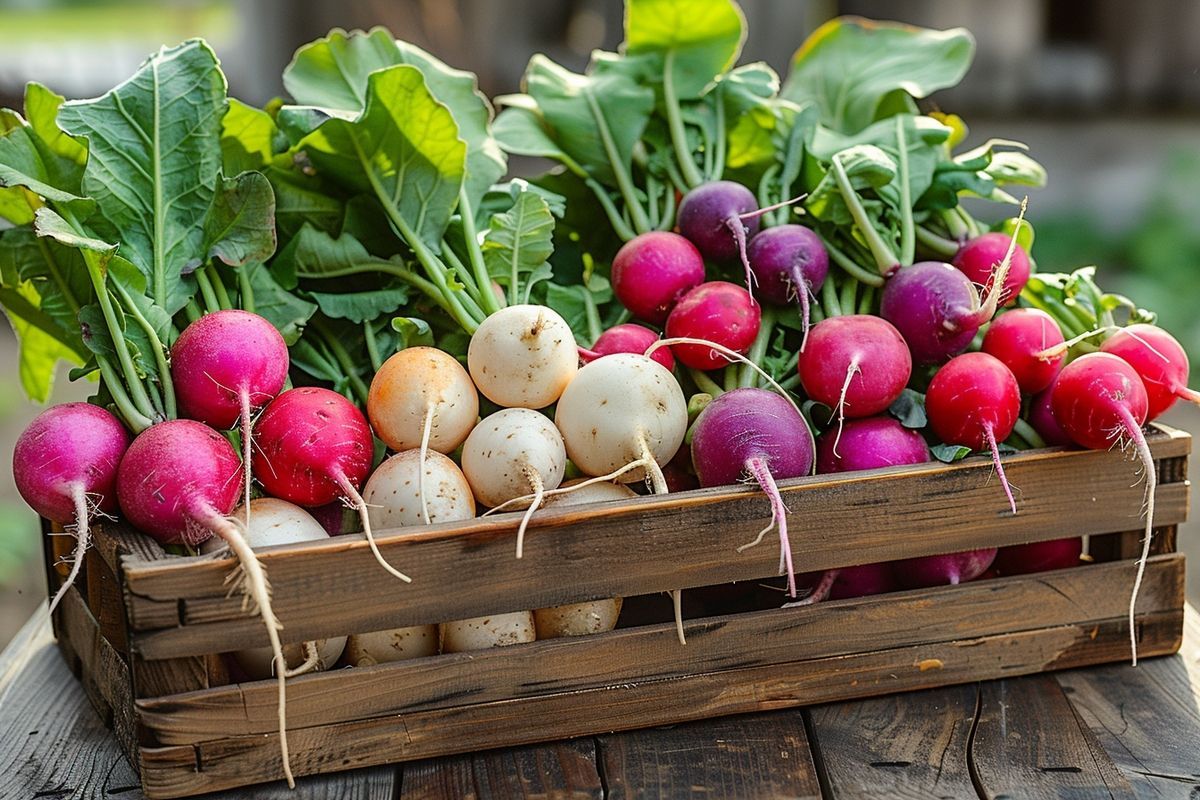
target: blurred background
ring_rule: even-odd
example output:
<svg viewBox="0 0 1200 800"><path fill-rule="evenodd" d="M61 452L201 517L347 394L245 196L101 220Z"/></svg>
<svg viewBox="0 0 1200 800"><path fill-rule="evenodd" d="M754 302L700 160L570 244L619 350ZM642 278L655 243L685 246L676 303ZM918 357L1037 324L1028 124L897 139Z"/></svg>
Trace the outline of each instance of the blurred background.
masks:
<svg viewBox="0 0 1200 800"><path fill-rule="evenodd" d="M1101 264L1101 285L1132 295L1200 357L1200 96L1200 3L1177 0L1089 0L1085 2L916 0L742 0L750 33L744 52L785 74L792 54L810 31L837 14L856 14L938 28L967 26L979 42L974 66L961 86L936 96L939 107L963 115L972 129L968 147L993 136L1025 141L1050 173L1049 186L1030 195L1030 216L1038 230L1034 254L1041 271L1063 271L1090 263ZM335 28L385 26L455 66L476 72L488 96L517 90L528 56L537 51L580 71L594 48L614 49L621 39L621 0L241 0L0 0L0 106L18 106L25 81L38 80L70 98L95 96L127 78L150 51L195 35L207 38L221 56L233 95L258 105L281 93L280 75L296 47ZM0 647L46 596L36 520L17 496L8 470L0 470ZM15 341L5 325L0 332L0 416L0 451L6 459L16 436L39 409L26 402L17 383ZM1189 598L1200 603L1200 524L1193 523L1180 538L1191 555ZM1200 408L1175 408L1164 421L1200 434ZM91 387L67 382L62 375L53 402L86 398Z"/></svg>

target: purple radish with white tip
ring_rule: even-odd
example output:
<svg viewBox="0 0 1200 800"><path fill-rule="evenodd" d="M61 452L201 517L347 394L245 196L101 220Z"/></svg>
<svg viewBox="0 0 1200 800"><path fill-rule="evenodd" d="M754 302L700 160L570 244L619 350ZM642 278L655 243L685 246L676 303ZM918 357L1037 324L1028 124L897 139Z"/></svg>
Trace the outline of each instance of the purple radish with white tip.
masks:
<svg viewBox="0 0 1200 800"><path fill-rule="evenodd" d="M748 261L763 301L774 305L785 306L794 302L799 304L802 321L802 337L799 351L803 352L807 343L810 320L810 299L823 285L828 275L829 255L819 236L810 229L794 224L785 224L763 230L751 239L747 248Z"/></svg>
<svg viewBox="0 0 1200 800"><path fill-rule="evenodd" d="M680 233L695 245L704 257L712 262L725 263L739 257L744 268L748 290L753 291L754 276L747 255L747 241L759 231L758 206L755 196L748 188L735 182L722 180L702 184L689 191L680 202L677 218Z"/></svg>

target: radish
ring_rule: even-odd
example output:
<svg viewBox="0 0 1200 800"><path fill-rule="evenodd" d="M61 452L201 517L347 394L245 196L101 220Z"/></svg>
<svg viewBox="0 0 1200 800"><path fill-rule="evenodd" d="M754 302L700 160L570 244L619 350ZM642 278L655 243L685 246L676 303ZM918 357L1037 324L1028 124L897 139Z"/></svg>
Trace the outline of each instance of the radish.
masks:
<svg viewBox="0 0 1200 800"><path fill-rule="evenodd" d="M724 393L713 400L699 415L692 430L691 454L701 485L705 487L735 484L748 477L756 482L769 499L771 508L771 523L760 532L757 539L739 550L757 544L771 528L778 528L781 551L781 571L786 569L788 594L796 597L795 574L787 531L787 510L774 479L812 475L815 457L815 445L806 421L790 401L773 392L755 388L741 388Z"/></svg>
<svg viewBox="0 0 1200 800"><path fill-rule="evenodd" d="M975 237L964 243L952 258L952 265L963 273L972 283L983 286L988 284L994 271L1005 258L1010 246L1010 236L999 232L989 232ZM1018 244L1012 251L1011 259L999 301L1001 305L1011 305L1015 302L1028 281L1031 271L1029 258L1024 248Z"/></svg>
<svg viewBox="0 0 1200 800"><path fill-rule="evenodd" d="M536 638L536 628L532 611L521 611L467 619L444 623L438 627L442 653L464 652L531 642Z"/></svg>
<svg viewBox="0 0 1200 800"><path fill-rule="evenodd" d="M798 580L802 586L809 588L809 594L800 602L784 606L808 605L825 600L848 599L887 593L896 590L897 586L890 563L875 563L832 570L821 573L810 573L800 576Z"/></svg>
<svg viewBox="0 0 1200 800"><path fill-rule="evenodd" d="M1189 364L1187 354L1179 343L1171 334L1154 325L1139 323L1120 329L1101 345L1100 350L1120 357L1131 365L1142 379L1148 398L1147 422L1155 419L1172 406L1180 398L1195 403L1200 403L1200 393L1188 388Z"/></svg>
<svg viewBox="0 0 1200 800"><path fill-rule="evenodd" d="M840 452L835 451L839 440L832 430L817 438L817 474L828 474L925 463L931 460L930 451L924 439L918 431L906 428L890 416L877 416L847 421L841 431Z"/></svg>
<svg viewBox="0 0 1200 800"><path fill-rule="evenodd" d="M998 443L1010 436L1020 414L1020 389L1011 371L996 358L985 353L967 353L956 357L939 369L930 383L926 395L926 410L930 426L937 437L944 443L966 447L973 451L990 450L994 465L1013 514L1017 513L1015 501L1000 458Z"/></svg>
<svg viewBox="0 0 1200 800"><path fill-rule="evenodd" d="M1050 388L1034 396L1030 401L1027 417L1030 424L1048 446L1069 446L1074 444L1072 440L1058 423L1053 414L1050 402L1053 389L1053 383Z"/></svg>
<svg viewBox="0 0 1200 800"><path fill-rule="evenodd" d="M698 285L682 298L668 316L665 331L669 339L697 339L716 343L742 355L748 352L758 334L761 322L761 309L746 290L734 284L722 281L714 281ZM671 347L674 354L685 366L700 370L709 371L725 366L729 361L711 348L701 344L677 344Z"/></svg>
<svg viewBox="0 0 1200 800"><path fill-rule="evenodd" d="M398 453L383 461L371 476L362 492L373 528L383 529L471 519L475 516L475 504L471 488L462 472L452 459L436 451L429 454L425 461L422 475L420 451L413 449Z"/></svg>
<svg viewBox="0 0 1200 800"><path fill-rule="evenodd" d="M242 466L231 444L215 430L197 421L173 420L153 425L134 438L118 468L117 492L122 512L130 523L164 544L181 543L195 547L215 534L225 541L240 563L240 586L263 620L273 654L278 684L278 717L283 772L290 786L294 786L287 746L285 681L287 668L278 633L282 626L273 613L269 586L265 572L237 523L227 517L240 497Z"/></svg>
<svg viewBox="0 0 1200 800"><path fill-rule="evenodd" d="M1132 443L1142 463L1146 485L1146 520L1142 554L1139 559L1129 607L1129 624L1133 666L1137 664L1136 632L1134 623L1135 605L1150 549L1157 482L1155 464L1142 430L1148 414L1148 393L1138 372L1122 358L1107 352L1085 354L1068 364L1058 376L1051 391L1051 405L1054 416L1063 429L1077 444L1090 449L1107 449L1115 445Z"/></svg>
<svg viewBox="0 0 1200 800"><path fill-rule="evenodd" d="M944 555L923 557L893 562L892 571L899 583L906 588L922 588L946 585L956 585L976 579L989 569L997 553L997 548L989 548Z"/></svg>
<svg viewBox="0 0 1200 800"><path fill-rule="evenodd" d="M368 633L350 635L347 640L343 659L348 665L361 667L393 662L434 655L438 653L438 625L422 625Z"/></svg>
<svg viewBox="0 0 1200 800"><path fill-rule="evenodd" d="M844 428L844 419L867 417L883 412L899 397L910 378L912 365L910 354L900 333L884 319L867 315L852 315L825 319L812 327L807 348L798 355L798 371L801 384L809 398L833 408L837 416L839 433Z"/></svg>
<svg viewBox="0 0 1200 800"><path fill-rule="evenodd" d="M643 353L659 340L659 334L649 328L633 323L625 323L606 330L598 337L590 350L580 348L579 353L582 361L586 363L602 356L617 353ZM669 370L674 370L675 360L669 348L659 348L650 356Z"/></svg>
<svg viewBox="0 0 1200 800"><path fill-rule="evenodd" d="M283 389L288 374L289 358L286 343L277 329L264 317L242 310L228 309L202 316L185 328L171 348L171 377L181 416L199 421L223 431L240 422L244 467L247 471L243 483L245 512L250 513L252 434L252 412L268 403Z"/></svg>
<svg viewBox="0 0 1200 800"><path fill-rule="evenodd" d="M374 443L370 428L359 409L339 393L319 387L300 387L285 391L273 400L261 414L255 426L257 445L253 458L254 473L270 495L304 506L319 506L340 499L357 511L366 537L375 559L388 573L408 583L412 580L386 562L375 542L366 505L358 490L371 470Z"/></svg>
<svg viewBox="0 0 1200 800"><path fill-rule="evenodd" d="M989 326L982 343L982 351L997 358L1010 369L1023 393L1036 394L1048 388L1061 368L1066 352L1048 353L1064 343L1064 337L1058 323L1048 314L1041 310L1029 308L1016 308L1001 314Z"/></svg>
<svg viewBox="0 0 1200 800"><path fill-rule="evenodd" d="M367 404L368 417L375 434L391 449L399 451L418 449L420 463L424 463L430 448L442 454L452 452L461 445L476 423L479 412L478 393L467 372L452 355L431 347L412 347L397 352L384 363L371 382ZM417 471L419 507L425 524L430 524L431 518L426 503L423 483L427 473L422 469Z"/></svg>
<svg viewBox="0 0 1200 800"><path fill-rule="evenodd" d="M550 308L536 305L512 305L488 316L471 337L467 355L468 369L475 384L488 399L502 407L542 408L554 403L575 374L578 367L578 356L573 333L563 318Z"/></svg>
<svg viewBox="0 0 1200 800"><path fill-rule="evenodd" d="M85 403L67 403L50 408L38 415L17 440L13 454L13 477L17 490L29 506L42 517L65 527L73 525L76 541L69 575L50 601L51 614L79 574L90 539L89 518L93 512L103 514L112 512L117 506L116 484L119 464L129 445L129 434L116 417L105 409Z"/></svg>
<svg viewBox="0 0 1200 800"><path fill-rule="evenodd" d="M522 558L524 534L533 512L540 507L546 491L556 489L564 478L567 458L562 435L548 418L533 410L522 408L508 408L488 416L473 429L462 448L462 470L476 499L485 506L500 506L532 492L532 501L518 528L515 557Z"/></svg>
<svg viewBox="0 0 1200 800"><path fill-rule="evenodd" d="M747 287L752 289L754 278L747 256L747 240L758 232L760 224L757 213L759 209L755 196L748 188L735 182L722 180L702 184L690 190L682 199L678 208L677 221L680 233L694 244L706 259L720 263L728 262L739 257L745 270Z"/></svg>
<svg viewBox="0 0 1200 800"><path fill-rule="evenodd" d="M782 306L797 302L801 311L802 336L800 351L804 351L807 342L810 318L810 300L823 285L828 274L829 258L826 248L818 235L810 229L794 224L785 224L763 230L750 240L747 250L748 262L764 302Z"/></svg>
<svg viewBox="0 0 1200 800"><path fill-rule="evenodd" d="M1011 546L1000 548L993 565L1002 576L1034 573L1071 567L1080 565L1084 541L1079 537L1061 539Z"/></svg>
<svg viewBox="0 0 1200 800"><path fill-rule="evenodd" d="M613 259L611 269L611 285L617 298L634 316L660 326L680 297L705 280L704 260L694 244L686 238L671 232L651 231L637 236L624 244Z"/></svg>

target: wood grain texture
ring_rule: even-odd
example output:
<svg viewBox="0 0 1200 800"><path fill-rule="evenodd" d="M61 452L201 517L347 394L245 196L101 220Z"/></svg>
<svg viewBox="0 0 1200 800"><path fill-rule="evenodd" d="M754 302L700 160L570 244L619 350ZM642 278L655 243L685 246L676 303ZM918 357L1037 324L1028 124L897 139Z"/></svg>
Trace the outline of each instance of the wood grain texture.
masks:
<svg viewBox="0 0 1200 800"><path fill-rule="evenodd" d="M774 576L778 558L770 546L736 553L770 518L766 497L749 487L725 488L548 511L534 516L523 560L511 558L515 514L378 536L384 556L414 577L412 585L403 585L377 567L362 537L352 536L266 550L261 556L274 585L274 605L287 642L614 596L625 596ZM805 570L841 567L865 557L884 560L1076 535L1136 529L1141 511L1143 488L1130 480L1132 465L1118 453L1037 451L1010 456L1006 466L1011 481L1023 489L1020 512L1016 517L1001 509L1003 499L989 480L991 465L972 458L952 465L921 465L850 476L819 476L784 482L785 499L797 512L791 522ZM224 581L232 562L180 558L148 562L123 561L132 649L149 659L167 658L262 645L261 621L242 612L239 598L227 598ZM1182 521L1187 511L1187 483L1160 485L1156 517L1164 526ZM1161 434L1152 439L1158 456L1177 455L1191 445L1188 436Z"/></svg>
<svg viewBox="0 0 1200 800"><path fill-rule="evenodd" d="M677 644L672 623L627 629L586 637L548 640L514 647L312 674L289 681L288 712L292 727L324 725L384 715L547 694L792 661L801 653L812 659L985 636L1020 630L1079 624L1120 617L1126 610L1128 586L1134 575L1133 565L1113 563L916 591L687 622L687 646ZM146 730L164 745L275 731L276 687L272 681L138 701L138 716ZM1183 605L1183 556L1171 555L1152 559L1138 600L1141 613L1176 610Z"/></svg>
<svg viewBox="0 0 1200 800"><path fill-rule="evenodd" d="M650 800L654 798L680 799L698 797L735 800L751 800L755 798L822 798L800 711L783 711L774 713L745 715L697 723L599 736L599 759L609 800Z"/></svg>
<svg viewBox="0 0 1200 800"><path fill-rule="evenodd" d="M829 793L840 800L866 800L870 798L894 798L898 800L951 800L977 796L968 764L968 747L978 708L978 683L961 686L907 693L887 697L818 706L806 711L811 729L813 749Z"/></svg>
<svg viewBox="0 0 1200 800"><path fill-rule="evenodd" d="M423 711L289 731L292 771L300 775L577 736L756 711L760 711L1079 666L1123 657L1129 644L1124 618L1081 626L1073 625L945 643L680 677L674 679L544 695L539 697ZM277 737L270 733L185 745L143 748L142 773L148 791L158 797L181 796L278 778L281 773ZM1142 652L1148 657L1178 649L1182 626L1182 611L1144 615L1139 622ZM935 659L941 667L928 668Z"/></svg>
<svg viewBox="0 0 1200 800"><path fill-rule="evenodd" d="M1073 706L1134 787L1140 797L1200 798L1200 614L1190 607L1187 614L1186 644L1179 654L1168 658L1148 660L1135 668L1119 665L1064 672L1056 676Z"/></svg>
<svg viewBox="0 0 1200 800"><path fill-rule="evenodd" d="M1053 677L1043 675L1011 680L993 681L981 685L979 712L970 746L970 761L977 788L984 800L1054 800L1065 797L1088 797L1124 800L1134 797L1132 787L1116 769L1107 755L1090 745L1090 733L1083 729L1062 690Z"/></svg>
<svg viewBox="0 0 1200 800"><path fill-rule="evenodd" d="M539 800L599 800L606 796L596 764L595 743L590 738L571 741L487 751L416 762L403 766L400 800L523 800L535 798Z"/></svg>

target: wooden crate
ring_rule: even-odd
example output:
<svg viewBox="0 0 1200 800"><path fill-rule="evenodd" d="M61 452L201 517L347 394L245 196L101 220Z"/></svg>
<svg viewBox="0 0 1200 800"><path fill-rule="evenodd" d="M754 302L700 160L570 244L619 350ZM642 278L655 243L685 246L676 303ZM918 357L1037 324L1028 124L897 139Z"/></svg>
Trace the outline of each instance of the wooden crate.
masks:
<svg viewBox="0 0 1200 800"><path fill-rule="evenodd" d="M1096 563L1071 569L793 608L750 611L687 620L687 645L679 645L670 621L621 627L612 633L307 675L288 681L288 714L292 767L298 776L475 750L1067 668L1129 658L1127 606L1139 546L1143 492L1136 463L1119 453L1049 449L1006 456L1006 469L1017 494L1019 514L1012 517L986 458L782 482L797 568L805 571L1089 534ZM746 486L540 512L529 527L523 560L514 559L515 515L377 535L383 555L414 578L405 586L379 568L360 534L265 550L260 555L274 586L274 604L285 643L614 596L630 597L776 577L778 549L772 541L738 554L735 547L753 538L770 517L766 497ZM110 525L99 529L81 580L55 613L55 630L63 653L139 771L149 798L179 797L281 778L274 681L232 683L219 653L267 644L261 622L226 593L230 560L171 557L139 533ZM1185 559L1175 552L1175 526L1187 518L1190 435L1162 428L1149 437L1159 474L1154 548L1137 606L1137 636L1142 657L1172 653L1181 645ZM70 544L69 537L47 537L47 572L53 588L63 579L54 562Z"/></svg>

